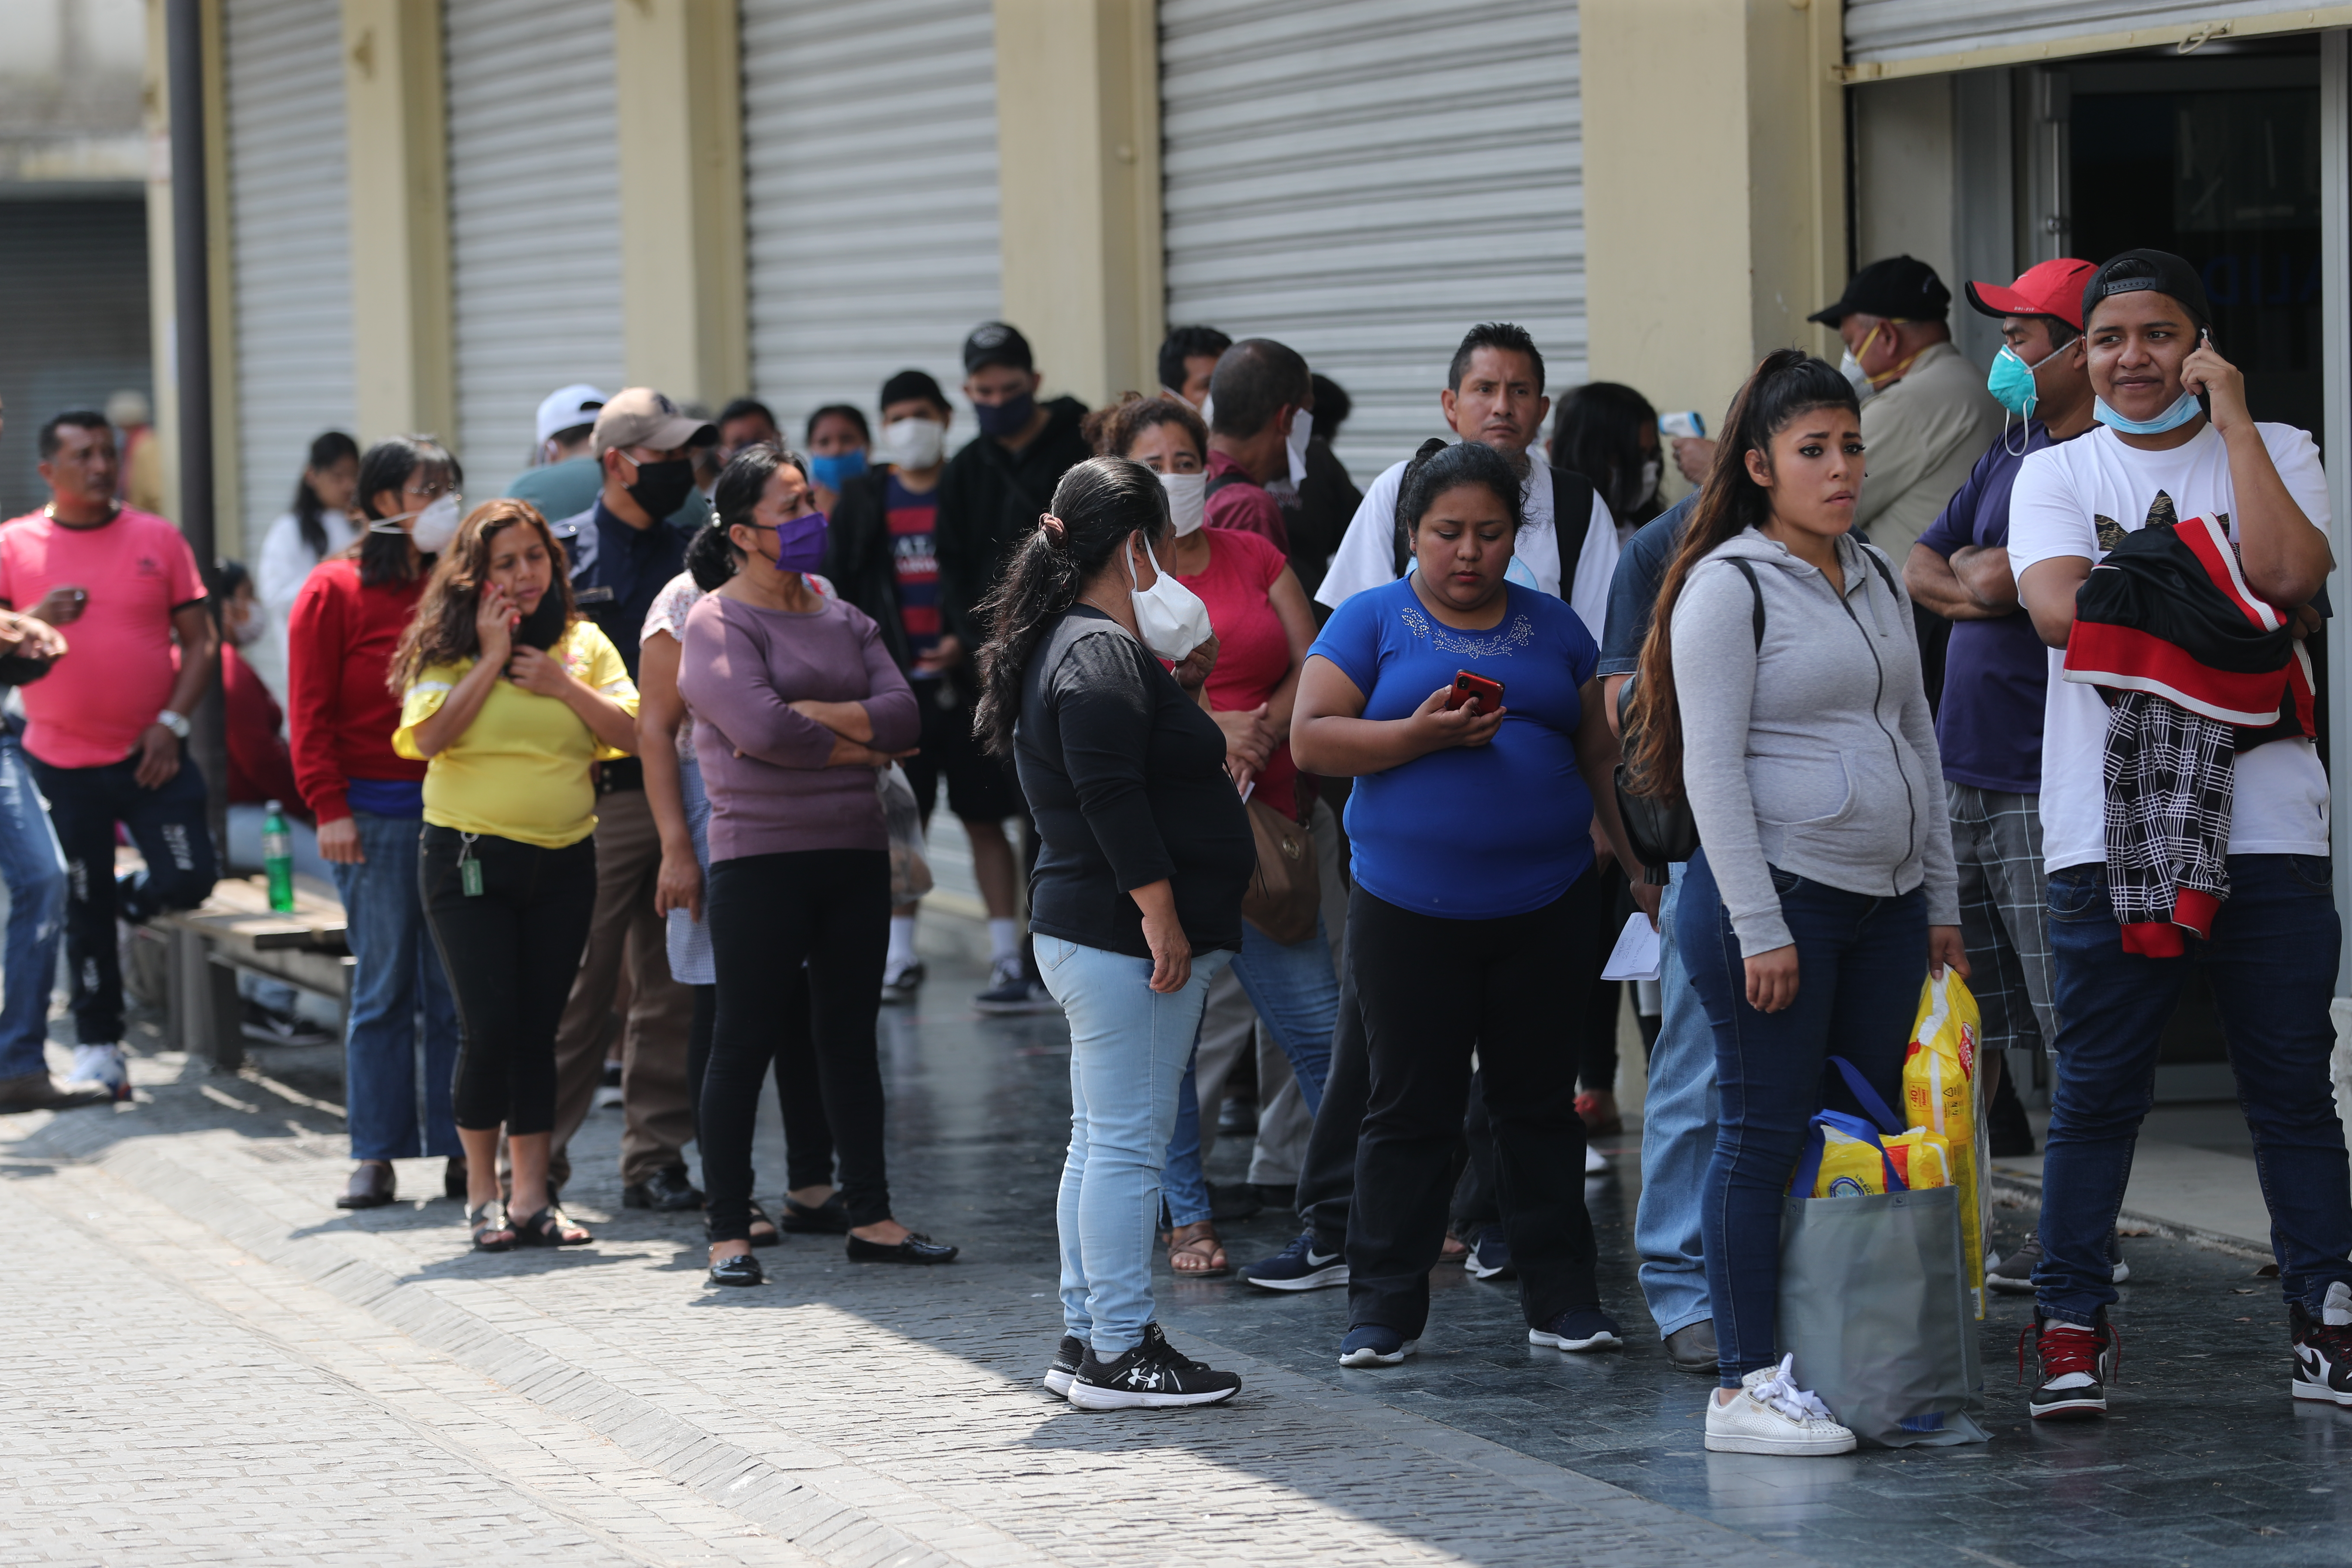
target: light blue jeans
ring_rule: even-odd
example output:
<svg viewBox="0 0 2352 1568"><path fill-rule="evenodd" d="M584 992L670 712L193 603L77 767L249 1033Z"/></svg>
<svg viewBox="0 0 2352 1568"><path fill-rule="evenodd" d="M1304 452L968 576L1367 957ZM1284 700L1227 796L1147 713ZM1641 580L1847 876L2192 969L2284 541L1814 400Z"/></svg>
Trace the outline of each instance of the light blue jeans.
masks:
<svg viewBox="0 0 2352 1568"><path fill-rule="evenodd" d="M453 1117L452 1089L458 1046L458 1020L442 962L426 927L419 889L420 820L352 812L365 861L358 864L330 863L347 919L347 942L356 960L352 977L346 1050L346 1092L352 1158L374 1162L424 1156L453 1157L461 1153ZM420 1131L416 1077L420 1013L425 1068L423 1124Z"/></svg>
<svg viewBox="0 0 2352 1568"><path fill-rule="evenodd" d="M5 881L9 901L5 939L5 958L0 958L0 1079L45 1071L44 1044L66 905L67 869L61 847L16 736L0 728L0 881Z"/></svg>
<svg viewBox="0 0 2352 1568"><path fill-rule="evenodd" d="M1244 921L1243 949L1233 957L1232 968L1244 993L1291 1065L1310 1118L1319 1108L1323 1084L1328 1074L1339 990L1327 932L1320 917L1311 937L1286 947ZM1168 1149L1165 1184L1170 1221L1179 1226L1210 1219L1212 1202L1201 1159L1200 1114L1193 1064L1188 1059L1181 1089L1176 1126Z"/></svg>
<svg viewBox="0 0 2352 1568"><path fill-rule="evenodd" d="M1150 990L1151 962L1039 934L1032 939L1043 983L1066 1014L1071 1037L1072 1130L1057 1206L1065 1332L1090 1343L1097 1358L1108 1363L1133 1348L1154 1316L1150 1268L1160 1207L1162 1163L1176 1118L1180 1087L1196 1039L1210 983L1234 956L1225 951L1194 954L1187 985L1165 995Z"/></svg>
<svg viewBox="0 0 2352 1568"><path fill-rule="evenodd" d="M1641 1289L1662 1336L1712 1317L1700 1231L1702 1191L1716 1144L1718 1118L1715 1037L1675 941L1675 912L1686 866L1674 864L1660 911L1662 1026L1649 1059L1642 1131L1642 1189L1634 1225Z"/></svg>

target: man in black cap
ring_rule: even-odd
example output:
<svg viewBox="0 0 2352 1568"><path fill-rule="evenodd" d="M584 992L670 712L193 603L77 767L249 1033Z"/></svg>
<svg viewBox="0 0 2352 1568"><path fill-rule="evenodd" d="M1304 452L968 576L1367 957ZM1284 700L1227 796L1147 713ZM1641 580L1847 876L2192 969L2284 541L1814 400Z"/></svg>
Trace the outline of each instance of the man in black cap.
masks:
<svg viewBox="0 0 2352 1568"><path fill-rule="evenodd" d="M971 658L987 637L975 609L993 587L1010 546L1048 512L1055 489L1067 469L1092 455L1079 427L1087 407L1072 396L1038 402L1041 382L1027 339L1010 324L992 321L975 329L963 344L964 394L974 408L981 434L950 458L939 485L934 536L943 632L935 649L935 668L944 674ZM1057 1006L1035 976L1025 942L1019 961L993 963L989 987L975 1000L980 1011L995 1013L1046 1012ZM1034 864L1035 835L1032 830L1024 847Z"/></svg>
<svg viewBox="0 0 2352 1568"><path fill-rule="evenodd" d="M2001 426L2001 409L1986 388L1984 374L1958 353L1947 324L1950 295L1931 267L1906 255L1874 261L1854 274L1841 300L1807 318L1837 330L1847 349L1841 367L1863 399L1862 433L1866 451L1866 477L1856 512L1857 526L1899 566L1907 559L1912 545L1958 489Z"/></svg>

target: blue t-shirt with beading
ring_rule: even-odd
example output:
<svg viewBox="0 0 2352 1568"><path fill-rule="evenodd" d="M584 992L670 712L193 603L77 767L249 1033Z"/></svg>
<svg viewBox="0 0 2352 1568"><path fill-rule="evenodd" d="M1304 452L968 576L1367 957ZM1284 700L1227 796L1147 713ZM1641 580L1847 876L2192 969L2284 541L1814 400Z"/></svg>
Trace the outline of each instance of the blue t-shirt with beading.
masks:
<svg viewBox="0 0 2352 1568"><path fill-rule="evenodd" d="M1506 717L1489 745L1441 751L1357 781L1345 811L1355 879L1375 897L1416 912L1450 919L1487 919L1526 912L1554 902L1591 864L1591 798L1576 763L1574 736L1581 716L1580 687L1595 673L1598 648L1577 614L1559 598L1507 583L1505 615L1491 631L1463 631L1445 626L1425 610L1409 578L1355 595L1332 615L1309 652L1332 663L1366 695L1363 719L1381 721L1405 718L1463 669L1503 683Z"/></svg>

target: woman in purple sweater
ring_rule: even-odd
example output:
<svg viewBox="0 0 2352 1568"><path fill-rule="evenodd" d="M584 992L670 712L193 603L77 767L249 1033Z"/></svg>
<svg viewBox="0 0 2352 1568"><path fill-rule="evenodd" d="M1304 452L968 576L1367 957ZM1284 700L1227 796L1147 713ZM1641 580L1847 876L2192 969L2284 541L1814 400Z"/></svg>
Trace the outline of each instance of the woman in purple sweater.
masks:
<svg viewBox="0 0 2352 1568"><path fill-rule="evenodd" d="M764 1277L750 1249L751 1143L759 1089L772 1048L780 976L808 963L821 1089L838 1147L851 1260L943 1264L957 1253L900 1226L891 1215L884 1152L884 1103L876 1034L890 910L887 840L873 770L916 742L920 724L916 700L871 619L850 605L819 596L803 579L822 562L826 528L802 471L770 444L740 452L717 484L713 527L725 529L737 574L693 607L686 621L677 687L696 718L696 743L709 805L707 916L715 963L717 1014L699 1120L713 1283L752 1286Z"/></svg>

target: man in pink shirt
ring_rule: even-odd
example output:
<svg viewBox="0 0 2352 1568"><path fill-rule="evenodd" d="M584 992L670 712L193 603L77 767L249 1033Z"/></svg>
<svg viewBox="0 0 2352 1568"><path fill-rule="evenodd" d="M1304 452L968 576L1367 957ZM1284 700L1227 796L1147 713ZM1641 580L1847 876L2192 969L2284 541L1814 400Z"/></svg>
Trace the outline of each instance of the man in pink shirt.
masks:
<svg viewBox="0 0 2352 1568"><path fill-rule="evenodd" d="M70 1079L106 1084L122 1100L130 1093L121 1049L123 1004L114 922L199 904L213 887L216 863L206 819L206 782L184 754L190 716L215 673L217 641L194 553L171 522L115 500L118 463L113 430L100 412L58 414L39 430L39 471L54 500L40 511L0 524L0 607L29 606L34 616L68 631L72 655L20 694L29 721L23 742L66 856L68 881L66 936L79 1048ZM145 871L117 885L112 861L117 822L127 826L146 864Z"/></svg>
<svg viewBox="0 0 2352 1568"><path fill-rule="evenodd" d="M1258 533L1289 554L1287 526L1279 504L1265 487L1279 479L1293 478L1293 446L1303 458L1314 396L1307 363L1289 347L1270 339L1252 338L1236 342L1222 353L1211 378L1205 524Z"/></svg>

